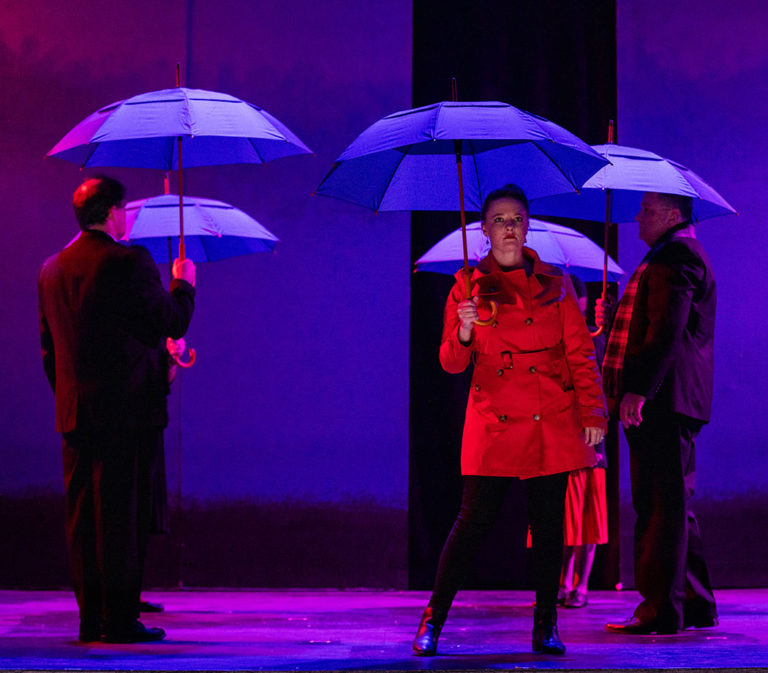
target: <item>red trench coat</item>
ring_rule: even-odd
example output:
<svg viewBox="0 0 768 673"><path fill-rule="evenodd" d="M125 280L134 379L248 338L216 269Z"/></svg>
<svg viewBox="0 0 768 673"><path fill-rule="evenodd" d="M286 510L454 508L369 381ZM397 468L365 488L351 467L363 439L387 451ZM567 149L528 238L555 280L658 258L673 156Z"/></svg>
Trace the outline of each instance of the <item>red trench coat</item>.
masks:
<svg viewBox="0 0 768 673"><path fill-rule="evenodd" d="M533 270L529 277L523 269L504 272L491 254L479 263L472 276L472 295L479 295L480 319L487 316L491 298L498 303L498 315L493 326L475 326L472 341L464 346L458 339L457 305L464 299L464 283L460 272L446 304L440 358L443 368L450 373L460 373L474 360L475 365L466 413L461 454L462 475L499 476L529 478L594 466L596 453L583 441L582 428L592 426L606 428L605 403L593 345L571 285L557 267L541 262L534 251L524 247L523 253Z"/></svg>

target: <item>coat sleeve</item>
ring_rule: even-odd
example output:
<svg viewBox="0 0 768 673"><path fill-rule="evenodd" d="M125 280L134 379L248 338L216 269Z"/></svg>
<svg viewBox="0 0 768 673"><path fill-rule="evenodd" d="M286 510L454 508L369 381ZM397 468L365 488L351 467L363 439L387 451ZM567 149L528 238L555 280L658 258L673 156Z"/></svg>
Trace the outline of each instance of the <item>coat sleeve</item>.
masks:
<svg viewBox="0 0 768 673"><path fill-rule="evenodd" d="M700 259L683 244L667 244L658 257L649 263L642 280L645 292L645 305L640 307L641 313L638 317L645 320L645 334L639 349L627 354L624 364L623 377L623 387L626 392L652 397L661 385L675 359L679 355L678 350L683 342L683 333L689 321L694 294L704 271L704 266Z"/></svg>
<svg viewBox="0 0 768 673"><path fill-rule="evenodd" d="M38 307L41 350L43 367L51 388L55 390L56 377L55 372L55 353L52 335L43 309L42 298L42 281L40 275L38 278Z"/></svg>
<svg viewBox="0 0 768 673"><path fill-rule="evenodd" d="M157 267L148 251L140 246L135 246L127 260L127 268L128 280L126 290L126 328L130 333L149 347L157 347L160 341L168 336L177 339L184 336L190 323L194 308L195 289L185 281L176 279L171 282L170 293L163 287Z"/></svg>
<svg viewBox="0 0 768 673"><path fill-rule="evenodd" d="M460 323L457 313L458 304L463 300L463 283L457 282L452 289L445 306L442 338L439 355L440 361L444 370L450 373L459 373L465 370L471 361L472 348L475 338L474 334L469 344L465 345L459 341L458 334Z"/></svg>
<svg viewBox="0 0 768 673"><path fill-rule="evenodd" d="M607 416L600 374L596 359L594 346L583 316L578 306L573 290L566 285L566 292L561 304L561 313L563 329L563 344L565 355L572 379L579 409L579 415L583 427L597 427L607 430Z"/></svg>

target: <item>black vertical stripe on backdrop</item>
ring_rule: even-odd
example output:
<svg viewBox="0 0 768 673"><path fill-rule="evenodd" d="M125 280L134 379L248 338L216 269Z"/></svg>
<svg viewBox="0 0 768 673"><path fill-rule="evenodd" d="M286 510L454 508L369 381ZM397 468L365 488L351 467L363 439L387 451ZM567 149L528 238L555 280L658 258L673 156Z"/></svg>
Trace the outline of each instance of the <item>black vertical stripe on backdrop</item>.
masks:
<svg viewBox="0 0 768 673"><path fill-rule="evenodd" d="M457 77L459 100L500 100L554 121L592 145L606 141L608 121L616 118L616 0L528 0L518 1L414 0L413 43L413 107L451 99L450 77ZM451 376L442 371L437 358L444 303L454 279L433 272L412 275L411 300L409 507L409 587L422 589L431 587L441 547L456 514L460 500L459 456L463 418L469 386L469 373ZM527 522L522 488L514 488L493 534L481 549L467 588L521 588L527 586L524 545ZM618 579L618 511L617 442L615 432L608 446L608 491L610 543L600 548L590 584L600 587L613 586ZM411 261L460 224L458 213L412 213ZM586 233L602 246L602 226L583 222L557 220ZM477 213L469 213L468 222L478 218ZM615 236L609 249L615 254ZM592 296L600 287L589 287Z"/></svg>

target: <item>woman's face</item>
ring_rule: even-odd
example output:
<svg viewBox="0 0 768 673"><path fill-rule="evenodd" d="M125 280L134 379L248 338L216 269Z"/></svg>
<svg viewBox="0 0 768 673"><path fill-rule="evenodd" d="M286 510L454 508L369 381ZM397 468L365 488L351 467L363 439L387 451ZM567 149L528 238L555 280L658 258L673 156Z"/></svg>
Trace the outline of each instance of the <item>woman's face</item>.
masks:
<svg viewBox="0 0 768 673"><path fill-rule="evenodd" d="M482 227L484 234L489 238L492 251L502 254L521 251L527 234L529 224L527 211L522 203L513 198L503 197L490 202Z"/></svg>

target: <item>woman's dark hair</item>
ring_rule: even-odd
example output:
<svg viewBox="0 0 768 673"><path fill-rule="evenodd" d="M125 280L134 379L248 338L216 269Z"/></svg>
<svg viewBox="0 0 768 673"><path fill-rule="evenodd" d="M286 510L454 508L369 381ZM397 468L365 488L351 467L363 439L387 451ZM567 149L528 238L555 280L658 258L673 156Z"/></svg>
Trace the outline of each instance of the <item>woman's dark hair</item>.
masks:
<svg viewBox="0 0 768 673"><path fill-rule="evenodd" d="M528 200L522 188L515 184L510 183L492 191L486 196L482 206L481 217L484 222L489 207L492 202L498 199L505 198L510 198L522 203L527 213L529 210Z"/></svg>
<svg viewBox="0 0 768 673"><path fill-rule="evenodd" d="M575 291L577 297L580 298L588 296L586 285L584 281L573 273L570 273L569 275Z"/></svg>
<svg viewBox="0 0 768 673"><path fill-rule="evenodd" d="M94 225L103 224L109 215L110 210L115 206L123 203L125 199L125 187L118 181L107 176L97 176L85 180L75 191L73 195L73 206L76 218L81 229L86 229Z"/></svg>

